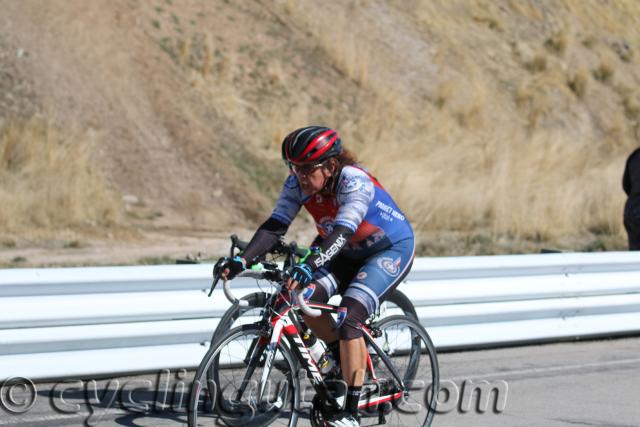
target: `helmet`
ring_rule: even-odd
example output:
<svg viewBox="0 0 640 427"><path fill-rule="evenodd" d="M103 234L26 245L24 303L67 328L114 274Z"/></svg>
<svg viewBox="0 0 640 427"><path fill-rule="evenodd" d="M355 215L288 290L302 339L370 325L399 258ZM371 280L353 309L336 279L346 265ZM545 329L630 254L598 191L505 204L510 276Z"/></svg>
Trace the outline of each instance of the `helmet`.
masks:
<svg viewBox="0 0 640 427"><path fill-rule="evenodd" d="M327 127L317 126L308 126L294 131L285 137L282 143L282 157L285 162L299 164L316 163L320 163L329 158L336 156L342 152L342 143L339 134L334 130Z"/></svg>

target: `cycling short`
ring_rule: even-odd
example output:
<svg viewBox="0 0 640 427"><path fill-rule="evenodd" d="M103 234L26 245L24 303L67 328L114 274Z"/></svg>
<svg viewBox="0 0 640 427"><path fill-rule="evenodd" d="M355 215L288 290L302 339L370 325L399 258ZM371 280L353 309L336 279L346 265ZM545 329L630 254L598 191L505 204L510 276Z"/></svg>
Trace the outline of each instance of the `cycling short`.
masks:
<svg viewBox="0 0 640 427"><path fill-rule="evenodd" d="M337 293L354 299L361 303L367 310L369 315L373 314L378 308L380 304L389 294L406 276L410 270L415 252L414 238L399 241L389 248L379 252L363 260L354 259L339 255L327 266L320 268L314 275L315 282L323 288L329 297Z"/></svg>

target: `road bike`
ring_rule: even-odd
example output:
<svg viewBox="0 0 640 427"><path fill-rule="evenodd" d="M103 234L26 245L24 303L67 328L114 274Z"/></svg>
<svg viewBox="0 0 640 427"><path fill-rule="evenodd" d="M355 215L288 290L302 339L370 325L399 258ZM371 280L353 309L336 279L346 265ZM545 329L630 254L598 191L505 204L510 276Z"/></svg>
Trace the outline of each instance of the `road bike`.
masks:
<svg viewBox="0 0 640 427"><path fill-rule="evenodd" d="M221 334L206 353L195 374L190 396L188 420L191 427L208 425L251 426L282 425L296 426L300 419L307 418L312 426L324 426L326 421L342 408L345 385L338 372L322 373L305 344L301 331L307 330L302 315L318 316L325 312L338 315L338 307L328 304L311 303L306 301L313 289L313 284L300 292L289 292L284 285L288 278L288 268L293 265L298 257L304 256L296 245L280 243L271 251L286 256L284 265L265 261L257 268L243 272L242 276L265 280L275 284L276 290L269 297L257 322L238 326ZM374 314L361 326L367 347L367 366L361 399L358 406L362 425L429 426L434 416L439 382L438 364L435 349L425 329L412 316L392 315L378 320ZM232 294L229 280L223 283L224 294L234 305L243 303ZM212 291L219 279L215 276Z"/></svg>

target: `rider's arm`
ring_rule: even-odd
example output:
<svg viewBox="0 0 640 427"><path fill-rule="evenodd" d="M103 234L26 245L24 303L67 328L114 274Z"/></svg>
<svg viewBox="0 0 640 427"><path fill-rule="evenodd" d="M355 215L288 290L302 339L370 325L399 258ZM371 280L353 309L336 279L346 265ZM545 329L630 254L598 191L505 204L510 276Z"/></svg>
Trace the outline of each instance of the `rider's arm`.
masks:
<svg viewBox="0 0 640 427"><path fill-rule="evenodd" d="M294 175L290 175L287 179L284 184L277 202L270 218L263 224L259 227L242 255L245 260L247 265L251 265L270 250L287 231L289 226L298 213L302 205L303 195L297 179Z"/></svg>
<svg viewBox="0 0 640 427"><path fill-rule="evenodd" d="M288 225L281 222L275 218L271 217L260 226L250 241L247 247L242 254L242 258L246 259L247 265L251 265L256 262L257 259L265 254L278 242L281 237L285 235L288 229Z"/></svg>
<svg viewBox="0 0 640 427"><path fill-rule="evenodd" d="M353 234L353 231L346 227L338 225L333 228L333 230L320 244L317 248L316 252L311 255L306 259L305 263L311 267L312 271L314 271L333 260L347 243L350 238Z"/></svg>

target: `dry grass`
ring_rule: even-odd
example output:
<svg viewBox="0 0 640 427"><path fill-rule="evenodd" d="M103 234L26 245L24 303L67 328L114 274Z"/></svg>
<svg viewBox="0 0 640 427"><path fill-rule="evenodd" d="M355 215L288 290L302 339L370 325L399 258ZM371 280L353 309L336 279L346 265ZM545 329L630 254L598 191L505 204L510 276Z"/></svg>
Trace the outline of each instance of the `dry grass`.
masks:
<svg viewBox="0 0 640 427"><path fill-rule="evenodd" d="M567 84L571 90L579 99L583 99L585 96L587 91L589 79L588 74L586 70L579 70L570 75L567 79Z"/></svg>
<svg viewBox="0 0 640 427"><path fill-rule="evenodd" d="M607 83L611 81L615 71L615 66L613 62L610 58L603 58L598 65L592 72L595 79L603 83Z"/></svg>
<svg viewBox="0 0 640 427"><path fill-rule="evenodd" d="M625 113L628 119L636 122L640 121L640 92L630 90L623 95L623 105Z"/></svg>
<svg viewBox="0 0 640 427"><path fill-rule="evenodd" d="M296 2L288 1L284 6L285 12L300 26L310 31L333 62L334 66L342 72L345 76L364 88L368 86L369 61L370 51L367 45L361 42L357 34L353 33L349 20L353 18L349 13L349 9L363 8L365 2L360 3L356 2L345 8L345 13L338 16L332 16L330 28L327 28L327 21L318 19L315 15L308 13L308 9Z"/></svg>
<svg viewBox="0 0 640 427"><path fill-rule="evenodd" d="M500 33L510 33L519 24L511 18L506 20L493 10L474 13L473 2L430 2L420 2L416 17L433 32L445 38L447 56L440 56L440 66L453 68L460 74L442 81L434 88L432 104L390 120L391 108L368 109L358 121L362 124L387 123L384 134L372 131L362 138L356 130L346 137L382 142L372 143L362 149L363 159L395 196L423 236L448 235L447 244L463 235L469 238L456 253L510 252L498 243L502 241L513 250L529 251L548 246L566 249L602 250L624 248L624 231L620 222L624 196L620 189L620 178L626 156L636 142L633 136L637 111L634 94L618 95L608 88L590 90L593 79L610 84L619 66L605 44L594 43L589 47L599 52L593 62L575 60L587 47L573 42L573 32L557 31L533 41L517 42L516 55L510 58L490 49L500 42ZM542 19L544 11L539 7L521 2L510 2L514 9L528 19ZM512 91L497 90L495 77L515 83ZM486 24L486 29L474 31L472 36L459 29L473 24ZM448 253L444 249L426 244L424 250L430 253ZM604 21L607 28L614 23L610 11ZM575 102L588 102L589 106L578 106ZM587 21L585 28L591 29L593 22ZM527 71L517 73L518 65ZM586 19L597 19L590 13Z"/></svg>
<svg viewBox="0 0 640 427"><path fill-rule="evenodd" d="M0 121L0 197L0 227L7 233L24 230L47 229L54 231L66 228L81 227L85 228L111 226L119 219L120 203L116 195L108 189L104 179L96 172L91 153L96 138L87 133L59 129L46 120L34 118L30 120Z"/></svg>
<svg viewBox="0 0 640 427"><path fill-rule="evenodd" d="M539 133L529 140L524 134L515 135L496 131L493 135L485 135L478 141L455 141L455 133L450 140L428 141L415 140L402 145L403 152L412 152L412 160L390 148L381 161L372 154L366 155L369 162L384 183L399 200L419 230L431 233L446 230L476 234L483 230L491 236L512 236L518 239L553 243L564 236L595 235L612 235L622 238L621 215L623 199L614 189L619 187L620 174L624 161L624 155L604 159L597 151L556 134L546 135ZM451 118L437 117L455 128ZM398 173L400 163L403 173Z"/></svg>
<svg viewBox="0 0 640 427"><path fill-rule="evenodd" d="M619 185L625 156L640 141L638 91L615 92L619 85L632 88L640 79L634 50L640 43L638 3L626 0L617 2L485 0L417 0L413 2L280 0L275 2L258 2L249 9L234 2L207 3L194 1L166 6L158 27L151 22L160 15L151 9L145 21L156 42L172 57L176 80L187 79L189 88L176 97L185 103L167 108L189 122L223 123L225 145L231 152L244 145L264 158L276 160L281 139L292 129L311 123L332 125L342 132L344 140L392 193L422 236L449 235L432 251L445 254L450 244L461 249L483 254L509 246L518 250L533 250L540 245L593 249L623 247L621 216L624 197ZM179 15L174 24L189 22L188 9L208 15L212 20L177 32L168 17L170 12ZM185 193L183 210L195 209L204 204L198 193ZM196 130L214 139L219 134L204 126ZM173 135L170 122L158 120L158 128L167 125L167 135ZM174 98L168 95L162 99L164 105ZM81 222L91 214L77 215ZM203 153L212 146L202 144ZM145 122L146 114L135 116ZM215 165L225 170L232 165ZM167 82L158 80L158 89Z"/></svg>
<svg viewBox="0 0 640 427"><path fill-rule="evenodd" d="M638 9L631 3L622 2L615 8L575 1L542 3L513 1L449 0L417 1L410 10L412 22L434 49L433 59L439 70L425 103L410 97L419 88L405 87L404 75L390 75L377 47L381 40L395 40L387 34L363 33L357 22L362 15L380 19L387 5L379 2L347 2L336 15L334 3L321 8L312 2L283 0L277 3L283 19L323 51L312 55L317 61L328 62L348 80L356 83L359 91L346 116L333 105L321 108L312 83L295 94L295 102L281 102L273 94L292 83L292 72L287 59L270 58L263 70L253 70L268 86L269 108L261 110L245 98L241 69L255 69L243 52L225 54L226 68L217 69L215 63L193 79L219 113L246 131L246 135L267 135L253 144L265 151L277 152L282 137L292 129L312 122L337 126L347 143L394 194L421 234L447 233L468 236L463 246L476 253L490 252L501 241L513 248L532 250L538 245L581 249L616 248L624 241L620 218L624 199L618 186L625 157L635 142L632 137L638 104L633 96L614 94L610 83L621 73L620 62L631 63L634 56L609 42L611 35L637 40L637 30L627 16ZM416 33L407 32L401 40L408 43Z"/></svg>
<svg viewBox="0 0 640 427"><path fill-rule="evenodd" d="M547 68L547 61L546 57L542 54L538 53L530 59L523 63L523 65L529 72L533 73L537 73L543 71Z"/></svg>
<svg viewBox="0 0 640 427"><path fill-rule="evenodd" d="M557 55L563 55L567 49L568 41L568 35L564 32L559 32L554 34L546 40L544 45L549 50Z"/></svg>

